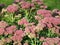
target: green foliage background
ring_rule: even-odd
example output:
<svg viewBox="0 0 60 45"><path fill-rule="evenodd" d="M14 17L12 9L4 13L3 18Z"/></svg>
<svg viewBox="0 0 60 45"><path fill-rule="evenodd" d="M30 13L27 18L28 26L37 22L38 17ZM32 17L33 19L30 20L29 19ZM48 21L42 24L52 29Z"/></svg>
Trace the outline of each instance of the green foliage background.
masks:
<svg viewBox="0 0 60 45"><path fill-rule="evenodd" d="M56 8L60 9L60 0L43 0L45 4L50 8L48 9L52 9Z"/></svg>
<svg viewBox="0 0 60 45"><path fill-rule="evenodd" d="M60 9L60 0L43 0L45 4L50 8L47 9L52 9L56 8ZM2 3L6 5L12 4L14 1L15 0L0 0L0 5Z"/></svg>
<svg viewBox="0 0 60 45"><path fill-rule="evenodd" d="M0 0L0 4L5 4L6 6L11 4L15 1L13 0Z"/></svg>

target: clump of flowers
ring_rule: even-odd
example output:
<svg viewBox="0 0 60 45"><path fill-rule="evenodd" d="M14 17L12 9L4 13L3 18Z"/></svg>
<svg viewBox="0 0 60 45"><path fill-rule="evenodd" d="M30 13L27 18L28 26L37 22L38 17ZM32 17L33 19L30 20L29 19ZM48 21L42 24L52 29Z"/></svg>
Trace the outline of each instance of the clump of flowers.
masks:
<svg viewBox="0 0 60 45"><path fill-rule="evenodd" d="M37 11L37 15L41 15L45 17L51 17L51 11L49 10L43 10L41 9Z"/></svg>
<svg viewBox="0 0 60 45"><path fill-rule="evenodd" d="M48 6L45 5L42 0L13 0L16 2L10 5L8 5L8 7L2 9L0 16L0 45L60 45L60 10L56 9L52 10L47 10Z"/></svg>
<svg viewBox="0 0 60 45"><path fill-rule="evenodd" d="M18 10L18 6L16 5L10 5L7 7L7 11L11 13L13 13L17 11Z"/></svg>
<svg viewBox="0 0 60 45"><path fill-rule="evenodd" d="M8 26L7 22L3 21L0 21L0 28L6 28Z"/></svg>

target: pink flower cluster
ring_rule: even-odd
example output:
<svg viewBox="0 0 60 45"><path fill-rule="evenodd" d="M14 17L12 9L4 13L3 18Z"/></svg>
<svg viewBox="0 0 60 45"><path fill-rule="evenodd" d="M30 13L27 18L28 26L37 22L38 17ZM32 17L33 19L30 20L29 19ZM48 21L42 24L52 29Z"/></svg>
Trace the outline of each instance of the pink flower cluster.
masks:
<svg viewBox="0 0 60 45"><path fill-rule="evenodd" d="M37 43L40 45L42 41L42 45L60 45L60 11L59 10L55 10L51 11L52 10L46 10L47 6L45 5L44 4L42 0L31 0L31 2L30 2L27 0L23 1L25 0L16 0L14 1L18 3L10 5L6 8L8 13L3 13L5 14L1 17L3 18L0 20L5 20L5 21L0 21L0 34L1 38L0 36L0 42L1 42L0 45L3 45L1 43L11 43L11 41L13 45L30 45L28 44L34 45L38 45L35 43L39 42ZM6 15L5 15L6 14L10 15L8 14L14 14L10 17L14 17L12 18L13 20L12 21L14 22L10 22L8 20L11 18L7 19L7 22L6 22L5 18L7 17L5 17ZM54 13L57 13L57 16L53 16ZM45 34L46 34L46 37L42 35ZM51 35L51 37L52 37L54 38L51 38L50 38L50 33ZM56 35L55 34L58 36L54 37L54 36ZM27 13L28 16L26 16ZM10 23L12 24L10 25L9 23ZM27 11L29 12L24 12ZM53 35L54 35L53 37L52 35ZM45 32L46 31L48 32ZM52 32L49 32L50 31ZM38 40L39 39L41 40Z"/></svg>
<svg viewBox="0 0 60 45"><path fill-rule="evenodd" d="M5 32L4 28L0 28L0 35L1 35Z"/></svg>
<svg viewBox="0 0 60 45"><path fill-rule="evenodd" d="M25 9L30 8L30 3L27 2L23 2L21 5L22 8Z"/></svg>
<svg viewBox="0 0 60 45"><path fill-rule="evenodd" d="M14 34L12 33L16 30L16 26L14 25L10 26L9 27L7 23L3 21L3 23L1 20L0 24L1 28L0 26L0 35L7 34L5 35L10 34ZM8 26L8 27L7 28L7 26Z"/></svg>
<svg viewBox="0 0 60 45"><path fill-rule="evenodd" d="M6 28L8 25L5 21L0 21L0 28Z"/></svg>
<svg viewBox="0 0 60 45"><path fill-rule="evenodd" d="M22 18L22 19L18 21L18 25L23 25L27 26L28 24L28 22L26 18Z"/></svg>
<svg viewBox="0 0 60 45"><path fill-rule="evenodd" d="M17 11L18 10L18 6L16 5L9 5L7 8L7 12L13 13Z"/></svg>
<svg viewBox="0 0 60 45"><path fill-rule="evenodd" d="M25 29L25 33L30 33L35 34L35 25L31 25L33 26L27 26Z"/></svg>
<svg viewBox="0 0 60 45"><path fill-rule="evenodd" d="M39 5L43 4L42 0L32 0L32 2L35 2L39 4Z"/></svg>
<svg viewBox="0 0 60 45"><path fill-rule="evenodd" d="M14 41L18 41L22 40L22 39L24 35L24 31L21 30L17 30L17 29L16 25L14 25L6 27L7 25L6 25L7 23L3 21L3 23L0 23L4 25L0 25L1 26L5 26L5 27L0 27L0 35L9 35L9 34L13 35L10 39ZM2 21L1 20L1 22L2 22Z"/></svg>
<svg viewBox="0 0 60 45"><path fill-rule="evenodd" d="M24 32L21 30L16 30L16 32L15 32L13 37L12 35L12 40L15 41L21 41L24 35Z"/></svg>
<svg viewBox="0 0 60 45"><path fill-rule="evenodd" d="M56 45L54 44L59 45L60 43L60 38L56 37L57 38L46 38L42 37L41 36L40 41L44 41L42 45Z"/></svg>
<svg viewBox="0 0 60 45"><path fill-rule="evenodd" d="M37 11L37 16L36 14L35 19L37 19L39 23L37 25L36 29L39 30L37 29L42 30L43 30L44 26L46 28L47 26L49 30L50 29L54 32L58 34L60 33L60 31L59 33L60 27L57 25L60 25L60 18L58 17L54 17L53 18L52 13L54 13L49 10L42 9L38 10Z"/></svg>
<svg viewBox="0 0 60 45"><path fill-rule="evenodd" d="M16 30L16 26L14 25L10 26L6 28L6 33L9 34L14 34L12 33Z"/></svg>
<svg viewBox="0 0 60 45"><path fill-rule="evenodd" d="M37 10L37 15L41 15L45 17L51 17L51 11L50 10L46 10L40 9L41 10Z"/></svg>

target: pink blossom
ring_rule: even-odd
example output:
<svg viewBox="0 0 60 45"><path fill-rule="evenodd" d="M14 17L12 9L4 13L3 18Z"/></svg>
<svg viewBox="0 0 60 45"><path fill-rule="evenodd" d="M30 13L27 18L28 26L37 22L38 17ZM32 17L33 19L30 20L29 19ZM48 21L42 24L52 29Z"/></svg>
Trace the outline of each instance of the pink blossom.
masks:
<svg viewBox="0 0 60 45"><path fill-rule="evenodd" d="M51 22L55 25L56 25L60 24L60 19L51 17Z"/></svg>
<svg viewBox="0 0 60 45"><path fill-rule="evenodd" d="M60 15L60 10L56 9L55 9L51 12L56 13L59 15Z"/></svg>
<svg viewBox="0 0 60 45"><path fill-rule="evenodd" d="M32 2L39 1L41 0L32 0Z"/></svg>
<svg viewBox="0 0 60 45"><path fill-rule="evenodd" d="M51 11L47 10L39 9L41 10L37 10L37 14L40 15L41 15L45 17L51 17Z"/></svg>
<svg viewBox="0 0 60 45"><path fill-rule="evenodd" d="M56 37L57 38L51 38L55 41L53 42L57 44L60 40L60 38Z"/></svg>
<svg viewBox="0 0 60 45"><path fill-rule="evenodd" d="M53 26L58 26L56 25L60 24L60 20L59 22L60 19L53 17L47 17L43 19L42 18L42 23L44 23L50 28ZM53 24L53 25L52 26L52 24Z"/></svg>
<svg viewBox="0 0 60 45"><path fill-rule="evenodd" d="M34 3L31 3L30 6L33 7L35 6Z"/></svg>
<svg viewBox="0 0 60 45"><path fill-rule="evenodd" d="M10 38L5 38L5 40L8 44L9 43L12 41Z"/></svg>
<svg viewBox="0 0 60 45"><path fill-rule="evenodd" d="M30 3L26 2L23 2L21 5L21 6L23 9L27 9L30 8Z"/></svg>
<svg viewBox="0 0 60 45"><path fill-rule="evenodd" d="M23 38L18 35L14 35L13 37L12 35L12 40L15 41L21 41L22 39Z"/></svg>
<svg viewBox="0 0 60 45"><path fill-rule="evenodd" d="M38 5L42 5L44 3L41 1L36 1Z"/></svg>
<svg viewBox="0 0 60 45"><path fill-rule="evenodd" d="M7 8L7 12L13 13L17 11L18 10L18 6L16 5L9 5Z"/></svg>
<svg viewBox="0 0 60 45"><path fill-rule="evenodd" d="M13 35L11 39L14 41L16 41L16 35L14 35L14 37Z"/></svg>
<svg viewBox="0 0 60 45"><path fill-rule="evenodd" d="M43 4L43 1L41 0L32 0L32 2L35 2L39 5Z"/></svg>
<svg viewBox="0 0 60 45"><path fill-rule="evenodd" d="M23 40L22 39L22 37L20 36L16 36L16 40L19 41Z"/></svg>
<svg viewBox="0 0 60 45"><path fill-rule="evenodd" d="M60 15L60 11L58 12L56 13Z"/></svg>
<svg viewBox="0 0 60 45"><path fill-rule="evenodd" d="M36 31L44 30L43 29L45 26L46 28L46 25L40 21L37 25L36 27Z"/></svg>
<svg viewBox="0 0 60 45"><path fill-rule="evenodd" d="M1 36L4 32L5 31L4 28L0 28L0 34Z"/></svg>
<svg viewBox="0 0 60 45"><path fill-rule="evenodd" d="M46 42L42 42L44 43L41 45L50 45Z"/></svg>
<svg viewBox="0 0 60 45"><path fill-rule="evenodd" d="M46 38L42 37L41 36L40 41L44 41L45 39Z"/></svg>
<svg viewBox="0 0 60 45"><path fill-rule="evenodd" d="M18 21L18 25L23 25L23 23L26 27L28 24L28 20L27 22L26 18L22 18L22 19Z"/></svg>
<svg viewBox="0 0 60 45"><path fill-rule="evenodd" d="M58 43L60 40L60 38L56 37L57 38L47 38L43 41L46 41L49 45L53 45Z"/></svg>
<svg viewBox="0 0 60 45"><path fill-rule="evenodd" d="M21 30L16 30L16 31L13 37L12 38L13 41L21 41L24 35L24 32Z"/></svg>
<svg viewBox="0 0 60 45"><path fill-rule="evenodd" d="M60 34L59 29L55 29L55 33L59 35Z"/></svg>
<svg viewBox="0 0 60 45"><path fill-rule="evenodd" d="M41 20L41 17L37 16L35 16L36 21L37 20Z"/></svg>
<svg viewBox="0 0 60 45"><path fill-rule="evenodd" d="M51 37L50 40L45 41L50 45L54 45L54 41Z"/></svg>
<svg viewBox="0 0 60 45"><path fill-rule="evenodd" d="M35 31L35 28L34 30L35 26L33 24L32 26L28 26L25 28L25 32L28 33L33 33L34 35Z"/></svg>
<svg viewBox="0 0 60 45"><path fill-rule="evenodd" d="M22 45L19 41L18 45Z"/></svg>
<svg viewBox="0 0 60 45"><path fill-rule="evenodd" d="M24 43L24 45L30 45L28 43Z"/></svg>
<svg viewBox="0 0 60 45"><path fill-rule="evenodd" d="M51 23L48 23L47 26L48 28L52 28L53 27Z"/></svg>
<svg viewBox="0 0 60 45"><path fill-rule="evenodd" d="M4 28L8 26L8 24L4 21L0 21L0 28Z"/></svg>
<svg viewBox="0 0 60 45"><path fill-rule="evenodd" d="M30 33L29 28L30 27L26 27L24 32L27 34L28 33Z"/></svg>
<svg viewBox="0 0 60 45"><path fill-rule="evenodd" d="M42 5L42 6L39 7L45 9L48 7L46 5Z"/></svg>
<svg viewBox="0 0 60 45"><path fill-rule="evenodd" d="M59 43L56 45L60 45L60 41Z"/></svg>
<svg viewBox="0 0 60 45"><path fill-rule="evenodd" d="M11 26L6 28L6 32L9 34L11 34L16 30L16 26L14 25Z"/></svg>
<svg viewBox="0 0 60 45"><path fill-rule="evenodd" d="M13 35L19 35L21 37L25 36L24 35L24 31L20 30L16 30L15 34Z"/></svg>

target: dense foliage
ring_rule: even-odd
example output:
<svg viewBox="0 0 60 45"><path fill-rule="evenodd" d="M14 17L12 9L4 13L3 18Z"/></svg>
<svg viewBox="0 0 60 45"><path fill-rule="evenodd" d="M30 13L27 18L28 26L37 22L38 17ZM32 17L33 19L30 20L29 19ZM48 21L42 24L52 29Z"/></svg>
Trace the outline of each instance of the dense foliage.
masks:
<svg viewBox="0 0 60 45"><path fill-rule="evenodd" d="M43 1L37 0L14 0L14 4L13 2L12 4L7 6L7 7L1 9L0 14L0 45L60 45L60 10L56 9L50 10L47 9L50 8L46 5L45 4ZM0 6L3 6L2 3Z"/></svg>

